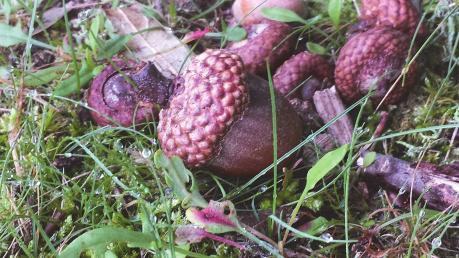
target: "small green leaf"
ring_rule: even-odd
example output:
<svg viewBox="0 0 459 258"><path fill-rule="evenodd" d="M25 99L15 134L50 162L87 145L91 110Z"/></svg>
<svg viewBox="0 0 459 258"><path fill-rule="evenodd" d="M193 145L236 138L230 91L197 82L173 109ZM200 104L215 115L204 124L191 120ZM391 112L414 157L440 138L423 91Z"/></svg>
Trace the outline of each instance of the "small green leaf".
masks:
<svg viewBox="0 0 459 258"><path fill-rule="evenodd" d="M304 191L308 191L314 188L317 183L321 180L335 167L342 161L349 149L349 145L347 144L337 149L331 151L326 154L308 171L306 185Z"/></svg>
<svg viewBox="0 0 459 258"><path fill-rule="evenodd" d="M324 55L326 53L326 49L320 45L312 42L307 42L307 48L310 52L315 54Z"/></svg>
<svg viewBox="0 0 459 258"><path fill-rule="evenodd" d="M307 228L304 232L311 235L316 235L321 233L325 231L330 225L331 224L326 218L322 217L319 217L307 223Z"/></svg>
<svg viewBox="0 0 459 258"><path fill-rule="evenodd" d="M21 30L20 26L15 26L15 27L7 25L2 23L1 25L0 23L0 38L3 38L0 42L0 46L5 47L9 47L17 44L24 43L27 41L27 35Z"/></svg>
<svg viewBox="0 0 459 258"><path fill-rule="evenodd" d="M0 23L0 47L9 47L17 44L26 43L28 39L28 36L23 32L19 26L15 26L15 27L2 23ZM37 40L31 39L31 43L34 45L45 48L53 50L56 48L52 46Z"/></svg>
<svg viewBox="0 0 459 258"><path fill-rule="evenodd" d="M96 51L98 47L99 37L98 39L99 32L102 26L103 23L104 25L104 16L100 14L97 15L97 16L92 19L91 24L89 30L88 40L88 44L94 52L95 51Z"/></svg>
<svg viewBox="0 0 459 258"><path fill-rule="evenodd" d="M267 18L273 20L283 22L293 22L306 23L306 21L296 13L288 9L282 8L274 7L272 8L262 8L261 11L262 15Z"/></svg>
<svg viewBox="0 0 459 258"><path fill-rule="evenodd" d="M54 95L59 96L68 96L74 93L76 93L77 89L77 78L76 73L65 80L53 90ZM84 62L80 68L79 72L80 81L80 85L83 86L89 83L90 80L95 76L94 71L100 71L102 70L102 66L95 67L91 69L87 62Z"/></svg>
<svg viewBox="0 0 459 258"><path fill-rule="evenodd" d="M369 166L375 161L376 157L376 152L369 152L365 154L363 161L363 167L365 168Z"/></svg>
<svg viewBox="0 0 459 258"><path fill-rule="evenodd" d="M58 78L62 75L62 73L68 70L68 65L64 64L65 65L60 65L47 68L31 73L27 74L24 78L24 85L28 87L34 87L49 83L54 80Z"/></svg>
<svg viewBox="0 0 459 258"><path fill-rule="evenodd" d="M122 241L123 242L127 242L129 247L136 247L141 246L150 249L155 248L154 243L155 239L150 235L121 228L105 227L104 228L100 228L89 231L81 235L70 243L58 256L60 258L76 258L80 257L81 253L86 250L93 250L99 253L104 250L109 243Z"/></svg>
<svg viewBox="0 0 459 258"><path fill-rule="evenodd" d="M173 189L174 192L178 199L182 201L182 207L188 207L195 206L205 208L208 204L206 200L202 196L199 192L198 183L197 185L193 175L184 165L182 161L179 157L175 156L168 158L161 150L155 151L154 160L155 166L160 169L164 170L166 184ZM191 182L191 186L186 186L190 184Z"/></svg>
<svg viewBox="0 0 459 258"><path fill-rule="evenodd" d="M246 30L241 27L237 27L230 27L226 29L225 35L228 41L240 41L246 37L247 35L247 34Z"/></svg>
<svg viewBox="0 0 459 258"><path fill-rule="evenodd" d="M340 19L342 6L342 0L330 0L328 7L328 11L330 18L332 22L335 27L338 27L340 23Z"/></svg>
<svg viewBox="0 0 459 258"><path fill-rule="evenodd" d="M111 58L124 48L126 44L127 43L132 39L132 35L124 35L118 36L118 35L106 41L100 50L99 54L98 55L98 59L109 59Z"/></svg>

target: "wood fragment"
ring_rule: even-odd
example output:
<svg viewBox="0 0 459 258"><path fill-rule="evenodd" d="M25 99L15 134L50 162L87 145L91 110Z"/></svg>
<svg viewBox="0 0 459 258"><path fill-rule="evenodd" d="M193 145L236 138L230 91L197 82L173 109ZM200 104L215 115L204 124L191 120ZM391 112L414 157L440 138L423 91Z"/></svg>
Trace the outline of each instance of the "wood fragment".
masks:
<svg viewBox="0 0 459 258"><path fill-rule="evenodd" d="M457 170L457 165L441 167L428 163L422 163L417 166L403 160L387 155L377 154L374 162L369 167L363 167L363 156L356 162L364 171L363 175L370 178L378 178L377 184L386 185L399 190L404 188L408 194L411 190L416 197L421 196L428 206L440 210L444 210L450 208L455 209L459 209L459 173L451 173L449 170L456 168Z"/></svg>
<svg viewBox="0 0 459 258"><path fill-rule="evenodd" d="M334 118L339 115L343 113L346 109L334 85L333 87L316 92L313 97L314 104L317 111L322 120L325 124L329 122ZM344 116L329 126L328 133L332 135L340 145L343 145L351 142L352 138L353 130L353 126L352 121L349 115L345 114Z"/></svg>
<svg viewBox="0 0 459 258"><path fill-rule="evenodd" d="M107 16L119 33L124 35L129 34L133 35L133 39L128 42L128 46L134 49L135 57L145 62L151 61L165 77L172 79L176 77L188 64L191 56L193 55L190 49L184 44L169 30L156 20L143 15L140 7L134 5L127 8L109 9L105 10Z"/></svg>

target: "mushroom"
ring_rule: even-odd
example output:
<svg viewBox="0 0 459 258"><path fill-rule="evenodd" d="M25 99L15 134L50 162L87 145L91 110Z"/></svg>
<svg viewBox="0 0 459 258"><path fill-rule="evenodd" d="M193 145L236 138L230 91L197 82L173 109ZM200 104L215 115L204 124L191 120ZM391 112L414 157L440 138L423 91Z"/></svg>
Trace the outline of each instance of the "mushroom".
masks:
<svg viewBox="0 0 459 258"><path fill-rule="evenodd" d="M117 60L105 68L92 82L88 91L87 100L88 104L91 109L91 114L95 122L100 125L118 124L124 126L129 126L133 124L138 124L153 118L158 115L160 107L164 106L167 102L170 92L170 81L163 76L152 63L137 63L130 61Z"/></svg>
<svg viewBox="0 0 459 258"><path fill-rule="evenodd" d="M227 176L252 176L269 165L273 162L273 140L271 106L270 95L266 81L258 77L245 72L244 65L241 58L237 55L227 50L208 50L195 57L177 82L176 89L171 98L167 107L159 113L158 138L164 153L169 156L178 155L188 168L208 168L216 173ZM278 143L278 155L284 154L298 144L302 136L303 130L302 121L284 98L276 96L276 111L278 115L277 127Z"/></svg>
<svg viewBox="0 0 459 258"><path fill-rule="evenodd" d="M250 72L259 75L265 75L267 70L266 65L267 59L272 70L275 70L285 59L289 57L292 51L294 44L293 38L289 35L292 31L290 26L284 23L268 20L265 19L259 23L245 25L244 27L248 33L247 39L242 41L233 43L228 46L227 48L241 57L246 69Z"/></svg>
<svg viewBox="0 0 459 258"><path fill-rule="evenodd" d="M271 8L275 7L288 9L297 13L298 15L303 16L305 13L305 6L303 1L299 0L236 0L233 4L232 9L233 15L238 22L245 23L257 23L263 19L262 13L261 12L262 8Z"/></svg>
<svg viewBox="0 0 459 258"><path fill-rule="evenodd" d="M300 97L304 100L311 100L314 93L321 86L324 81L330 81L333 77L333 71L330 65L322 56L304 51L295 55L283 63L277 70L273 78L274 86L278 92L285 96L289 95L289 98ZM304 84L299 91L292 92L296 87L300 86L304 81Z"/></svg>
<svg viewBox="0 0 459 258"><path fill-rule="evenodd" d="M373 100L379 103L388 94L387 98L383 101L385 105L398 103L402 98L415 83L418 66L415 60L412 62L408 69L404 69L408 55L411 39L405 33L389 28L383 27L381 28L374 28L362 33L354 34L341 50L336 63L335 74L335 82L338 89L345 101L352 102L362 97L368 93L370 89L374 89ZM400 78L403 69L406 72ZM396 85L391 89L394 84Z"/></svg>
<svg viewBox="0 0 459 258"><path fill-rule="evenodd" d="M361 14L359 18L366 26L373 27L389 27L400 31L409 33L410 35L414 34L420 20L420 12L413 3L412 0L362 0L360 10ZM419 35L425 35L425 29L422 24L419 31Z"/></svg>

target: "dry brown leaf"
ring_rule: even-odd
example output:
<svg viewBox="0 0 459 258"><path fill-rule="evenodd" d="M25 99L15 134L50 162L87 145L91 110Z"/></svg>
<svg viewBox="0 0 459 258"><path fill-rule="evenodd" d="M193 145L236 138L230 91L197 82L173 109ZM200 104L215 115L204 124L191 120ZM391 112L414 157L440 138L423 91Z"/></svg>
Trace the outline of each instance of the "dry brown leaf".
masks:
<svg viewBox="0 0 459 258"><path fill-rule="evenodd" d="M168 78L173 78L181 72L189 63L189 59L192 55L190 49L155 19L149 18L142 14L139 7L132 6L128 8L110 9L105 10L108 17L119 34L130 34L134 36L127 45L134 49L136 58L154 63L163 75Z"/></svg>
<svg viewBox="0 0 459 258"><path fill-rule="evenodd" d="M44 26L35 28L33 35L40 34L43 30L47 29L63 18L66 12L68 13L74 10L87 8L89 7L93 7L100 4L96 2L87 0L86 3L82 4L76 4L76 3L72 1L65 4L65 8L63 7L53 7L47 10L43 13L43 25Z"/></svg>

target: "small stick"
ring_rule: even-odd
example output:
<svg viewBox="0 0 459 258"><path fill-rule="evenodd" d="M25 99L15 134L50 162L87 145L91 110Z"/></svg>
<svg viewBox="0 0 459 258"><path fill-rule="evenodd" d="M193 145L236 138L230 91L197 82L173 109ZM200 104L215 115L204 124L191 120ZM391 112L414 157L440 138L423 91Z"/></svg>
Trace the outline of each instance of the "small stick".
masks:
<svg viewBox="0 0 459 258"><path fill-rule="evenodd" d="M356 162L364 171L363 175L370 177L376 177L386 184L397 189L407 188L411 185L413 194L417 196L422 196L422 198L430 207L440 210L444 210L450 208L459 209L459 176L444 173L445 170L432 164L425 164L421 163L418 167L413 167L410 163L392 156L388 155L377 154L374 162L366 168L363 167L363 157Z"/></svg>
<svg viewBox="0 0 459 258"><path fill-rule="evenodd" d="M450 138L449 148L445 156L444 161L447 161L451 152L451 151L453 148L453 146L455 142L456 137L458 133L458 128L455 128L452 135L451 140Z"/></svg>
<svg viewBox="0 0 459 258"><path fill-rule="evenodd" d="M323 122L326 123L330 122L333 118L343 113L346 109L334 85L333 87L319 91L314 94L313 99L316 109ZM333 136L340 145L343 145L351 142L352 138L353 130L353 125L350 116L347 114L342 117L334 123L329 126L328 130L329 134Z"/></svg>

